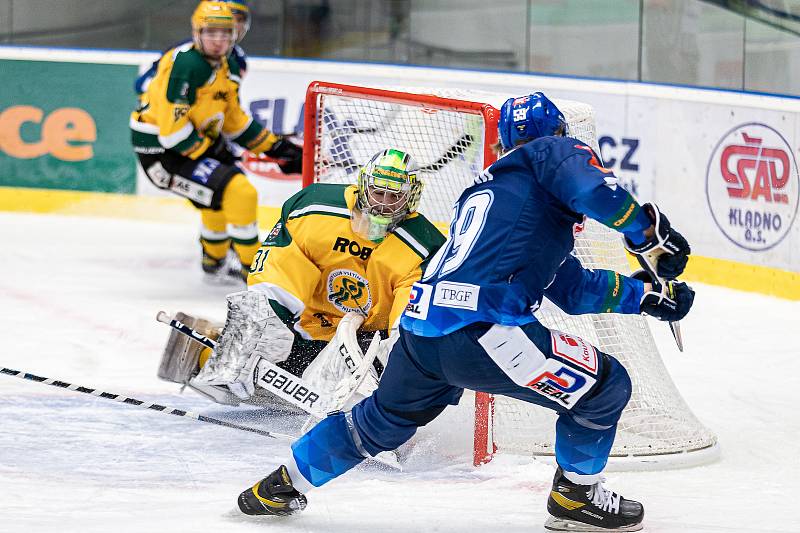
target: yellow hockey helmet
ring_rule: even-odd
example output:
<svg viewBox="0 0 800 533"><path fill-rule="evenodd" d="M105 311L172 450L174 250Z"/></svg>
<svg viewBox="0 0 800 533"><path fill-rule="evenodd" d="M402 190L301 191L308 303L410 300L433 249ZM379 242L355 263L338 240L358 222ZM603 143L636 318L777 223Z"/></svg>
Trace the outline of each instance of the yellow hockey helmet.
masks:
<svg viewBox="0 0 800 533"><path fill-rule="evenodd" d="M250 11L247 0L218 0L228 4L234 16L237 32L237 42L240 42L244 37L250 27L251 21ZM206 1L214 1L212 0L203 0Z"/></svg>
<svg viewBox="0 0 800 533"><path fill-rule="evenodd" d="M229 30L231 35L230 44L231 48L236 41L236 28L234 16L229 3L222 1L210 1L206 0L199 3L191 18L192 31L195 44L201 52L206 53L203 47L201 36L202 30ZM230 46L224 54L227 55L230 51Z"/></svg>

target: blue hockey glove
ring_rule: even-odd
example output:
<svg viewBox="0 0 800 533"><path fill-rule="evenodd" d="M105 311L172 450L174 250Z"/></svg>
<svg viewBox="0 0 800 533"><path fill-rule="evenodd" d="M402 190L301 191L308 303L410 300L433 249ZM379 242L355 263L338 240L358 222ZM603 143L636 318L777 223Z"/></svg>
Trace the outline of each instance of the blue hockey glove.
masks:
<svg viewBox="0 0 800 533"><path fill-rule="evenodd" d="M649 268L643 261L655 262L654 266L658 276L668 279L674 279L684 272L691 249L686 239L678 232L672 228L666 216L662 214L654 204L646 203L641 206L653 222L655 231L653 236L640 244L634 244L625 236L625 248L635 255L644 268Z"/></svg>
<svg viewBox="0 0 800 533"><path fill-rule="evenodd" d="M640 270L632 274L632 277L641 281L652 284L652 290L644 293L640 303L640 311L655 317L662 321L677 322L684 318L691 308L694 300L695 292L687 283L671 280L667 280L663 284L652 278L650 274L644 270Z"/></svg>

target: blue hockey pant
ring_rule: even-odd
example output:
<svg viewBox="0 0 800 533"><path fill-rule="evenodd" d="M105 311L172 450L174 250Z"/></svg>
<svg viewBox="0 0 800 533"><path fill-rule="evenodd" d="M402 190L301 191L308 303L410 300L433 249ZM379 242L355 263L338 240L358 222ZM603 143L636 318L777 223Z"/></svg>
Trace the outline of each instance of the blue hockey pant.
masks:
<svg viewBox="0 0 800 533"><path fill-rule="evenodd" d="M631 383L626 370L615 358L603 353L576 337L548 329L535 322L519 327L510 327L476 324L442 337L420 337L401 330L399 339L392 350L377 390L347 413L331 414L292 445L294 464L309 484L317 487L349 470L367 456L395 449L412 437L418 427L425 425L441 413L447 405L457 405L464 388L515 398L557 411L555 452L557 462L564 470L581 474L596 474L605 467L620 416L630 397Z"/></svg>

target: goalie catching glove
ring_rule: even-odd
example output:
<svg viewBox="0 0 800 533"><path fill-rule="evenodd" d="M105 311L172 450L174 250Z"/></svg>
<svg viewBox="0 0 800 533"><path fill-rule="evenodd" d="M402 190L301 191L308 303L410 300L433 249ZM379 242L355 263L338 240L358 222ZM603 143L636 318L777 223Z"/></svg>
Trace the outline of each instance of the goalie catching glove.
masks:
<svg viewBox="0 0 800 533"><path fill-rule="evenodd" d="M637 260L644 268L648 268L645 262L651 261L655 263L655 270L659 277L670 279L676 279L685 269L691 249L686 239L678 232L672 228L666 216L661 213L655 204L645 203L641 207L652 221L654 228L654 235L639 244L635 244L625 236L625 246L628 251L637 256Z"/></svg>
<svg viewBox="0 0 800 533"><path fill-rule="evenodd" d="M634 272L631 277L652 285L652 289L644 293L640 303L640 311L644 314L648 314L663 321L676 322L684 318L692 307L695 294L694 290L686 283L671 280L667 280L661 283L644 270Z"/></svg>
<svg viewBox="0 0 800 533"><path fill-rule="evenodd" d="M285 174L296 174L302 172L302 165L303 153L302 148L289 141L288 138L280 136L278 140L274 143L270 149L264 152L267 156L284 161L277 164Z"/></svg>

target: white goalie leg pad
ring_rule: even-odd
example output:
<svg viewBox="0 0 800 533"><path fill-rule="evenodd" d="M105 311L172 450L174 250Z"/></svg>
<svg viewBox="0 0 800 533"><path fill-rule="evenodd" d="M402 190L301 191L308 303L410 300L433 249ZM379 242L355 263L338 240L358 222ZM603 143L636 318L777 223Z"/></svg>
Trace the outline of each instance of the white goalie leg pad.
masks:
<svg viewBox="0 0 800 533"><path fill-rule="evenodd" d="M364 319L363 315L356 313L347 313L340 322L335 336L310 364L303 374L304 379L313 384L320 390L329 391L332 399L331 403L336 410L346 410L359 400L369 395L378 386L378 376L372 364L380 349L380 335L376 333L366 354L362 353L357 340L356 334Z"/></svg>
<svg viewBox="0 0 800 533"><path fill-rule="evenodd" d="M274 312L265 294L253 291L243 291L228 295L228 316L217 346L212 355L197 375L189 383L198 386L227 386L238 398L246 400L254 393L255 366L262 358L272 362L281 361L287 357L294 341L294 335Z"/></svg>
<svg viewBox="0 0 800 533"><path fill-rule="evenodd" d="M378 378L372 365L380 346L380 335L376 333L366 354L362 353L356 336L359 326L364 322L364 317L357 313L348 313L340 322L335 336L308 366L300 379L271 364L259 363L257 384L267 390L294 404L312 415L304 427L309 427L330 412L337 410L346 411L362 398L368 396L377 386ZM318 396L312 403L309 399L311 394ZM295 383L300 383L300 388L295 390Z"/></svg>
<svg viewBox="0 0 800 533"><path fill-rule="evenodd" d="M258 387L296 406L312 415L308 423L315 423L329 412L337 410L348 410L358 401L367 396L377 387L378 377L372 365L381 348L380 335L376 332L366 354L362 353L357 340L356 334L364 319L362 315L355 313L348 313L340 322L335 336L317 356L307 368L300 379L265 358L259 357L255 367L255 383Z"/></svg>
<svg viewBox="0 0 800 533"><path fill-rule="evenodd" d="M297 407L310 414L315 419L323 419L327 413L335 409L330 394L317 388L312 384L296 376L265 359L259 359L255 371L255 383L263 390Z"/></svg>
<svg viewBox="0 0 800 533"><path fill-rule="evenodd" d="M323 390L332 391L345 379L350 377L363 359L363 355L358 345L356 335L359 326L363 323L364 317L357 313L347 313L338 324L335 336L319 353L303 372L303 378Z"/></svg>

